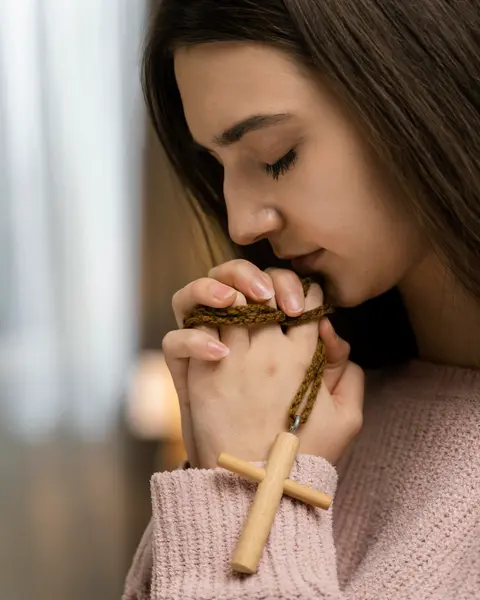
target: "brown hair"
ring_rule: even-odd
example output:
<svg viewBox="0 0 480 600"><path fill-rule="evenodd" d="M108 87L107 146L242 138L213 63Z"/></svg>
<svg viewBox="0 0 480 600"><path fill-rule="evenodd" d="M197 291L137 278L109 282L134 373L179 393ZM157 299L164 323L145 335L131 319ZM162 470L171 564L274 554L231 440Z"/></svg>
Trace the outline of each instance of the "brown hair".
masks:
<svg viewBox="0 0 480 600"><path fill-rule="evenodd" d="M172 164L195 207L216 220L227 233L227 216L223 193L223 169L211 156L195 149L184 115L173 67L173 51L178 47L221 41L248 41L268 44L287 52L304 65L318 73L350 110L377 158L399 186L408 208L432 245L440 250L452 272L475 297L480 297L480 15L477 0L294 0L162 0L152 22L146 43L143 62L143 81L145 96L154 126ZM337 325L352 344L353 358L365 366L415 354L414 341L402 303L395 289L357 308L340 311L354 327L343 331L341 319ZM262 241L249 247L237 248L237 252L263 268L278 263L268 245Z"/></svg>

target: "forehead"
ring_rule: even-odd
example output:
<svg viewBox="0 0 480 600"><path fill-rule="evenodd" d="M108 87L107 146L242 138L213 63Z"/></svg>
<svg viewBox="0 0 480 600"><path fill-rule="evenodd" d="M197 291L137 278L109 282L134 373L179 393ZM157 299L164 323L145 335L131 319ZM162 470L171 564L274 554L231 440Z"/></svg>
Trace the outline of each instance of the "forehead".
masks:
<svg viewBox="0 0 480 600"><path fill-rule="evenodd" d="M193 135L198 141L207 143L214 135L253 114L264 113L299 113L309 101L311 94L308 79L284 53L273 48L255 44L231 43L213 43L179 49L175 54L175 73L187 122Z"/></svg>

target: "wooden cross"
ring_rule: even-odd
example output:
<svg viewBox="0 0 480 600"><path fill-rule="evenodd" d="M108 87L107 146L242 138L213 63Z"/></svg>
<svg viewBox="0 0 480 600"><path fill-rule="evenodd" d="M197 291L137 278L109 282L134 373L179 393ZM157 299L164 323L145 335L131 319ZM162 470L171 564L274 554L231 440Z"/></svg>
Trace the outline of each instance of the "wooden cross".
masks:
<svg viewBox="0 0 480 600"><path fill-rule="evenodd" d="M259 468L247 462L225 453L220 454L217 461L218 466L240 475L250 480L257 481L259 485L246 522L238 542L231 562L233 570L240 573L254 574L257 570L258 564L273 523L276 511L284 493L294 498L319 508L326 510L330 507L332 500L328 495L313 490L307 486L299 484L287 478L293 466L299 445L299 438L291 432L282 432L277 437L270 452L265 469Z"/></svg>

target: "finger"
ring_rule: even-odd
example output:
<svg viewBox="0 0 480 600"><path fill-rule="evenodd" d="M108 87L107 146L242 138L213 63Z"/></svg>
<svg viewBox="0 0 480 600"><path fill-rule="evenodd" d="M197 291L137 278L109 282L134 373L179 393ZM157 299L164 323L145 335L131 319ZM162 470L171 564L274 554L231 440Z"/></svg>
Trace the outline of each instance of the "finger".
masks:
<svg viewBox="0 0 480 600"><path fill-rule="evenodd" d="M167 333L162 342L162 349L167 366L171 374L178 397L180 406L182 429L182 434L189 461L196 466L196 450L194 444L190 406L188 399L188 390L187 386L188 376L189 358L195 358L210 361L218 361L230 352L222 343L205 332L196 329L189 330L177 330Z"/></svg>
<svg viewBox="0 0 480 600"><path fill-rule="evenodd" d="M195 327L196 330L201 331L205 333L213 338L217 340L220 340L220 332L218 327L213 325L200 325Z"/></svg>
<svg viewBox="0 0 480 600"><path fill-rule="evenodd" d="M277 335L284 335L278 323L274 322L268 323L262 323L258 325L249 326L250 338L250 345L261 336L262 341L266 343L266 344L273 343L277 340ZM275 296L264 303L266 305L276 309L278 308Z"/></svg>
<svg viewBox="0 0 480 600"><path fill-rule="evenodd" d="M241 292L247 298L262 303L272 298L274 294L273 284L269 276L250 262L243 259L235 259L212 268L209 272L209 277L217 280Z"/></svg>
<svg viewBox="0 0 480 600"><path fill-rule="evenodd" d="M348 421L350 429L355 436L360 430L363 423L363 410L364 400L365 378L364 371L357 365L351 362L348 362L343 374L334 391L332 397L339 408L344 411Z"/></svg>
<svg viewBox="0 0 480 600"><path fill-rule="evenodd" d="M250 338L249 327L244 325L231 325L220 327L220 339L227 347L233 351L244 351L248 349L250 345ZM237 292L233 306L243 306L247 305L247 301L243 293Z"/></svg>
<svg viewBox="0 0 480 600"><path fill-rule="evenodd" d="M305 300L302 283L297 274L291 270L278 268L269 268L266 271L271 278L275 293L275 297L279 308L289 316L296 316L300 314L304 311L305 304Z"/></svg>
<svg viewBox="0 0 480 600"><path fill-rule="evenodd" d="M196 280L190 283L180 290L175 293L172 300L172 306L176 321L179 328L183 328L183 321L186 314L198 305L203 305L215 308L224 308L231 305L235 301L236 290L211 278L204 277Z"/></svg>
<svg viewBox="0 0 480 600"><path fill-rule="evenodd" d="M205 332L197 329L171 330L164 338L162 344L162 348L168 367L174 376L173 370L177 373L177 365L182 365L181 369L186 369L183 363L178 361L192 358L209 361L217 361L229 354L229 349L221 341L217 340ZM185 373L181 370L181 375Z"/></svg>
<svg viewBox="0 0 480 600"><path fill-rule="evenodd" d="M317 345L319 334L318 328L319 330L318 320L315 320L303 323L289 328L287 335L292 342L304 345L306 344L306 351L313 356ZM311 310L323 304L323 293L319 285L314 282L311 286L305 299L305 311Z"/></svg>
<svg viewBox="0 0 480 600"><path fill-rule="evenodd" d="M326 363L323 380L329 391L333 393L344 372L347 365L350 353L350 345L344 340L337 335L329 318L325 318L320 321L318 328L320 336L325 345L326 357Z"/></svg>

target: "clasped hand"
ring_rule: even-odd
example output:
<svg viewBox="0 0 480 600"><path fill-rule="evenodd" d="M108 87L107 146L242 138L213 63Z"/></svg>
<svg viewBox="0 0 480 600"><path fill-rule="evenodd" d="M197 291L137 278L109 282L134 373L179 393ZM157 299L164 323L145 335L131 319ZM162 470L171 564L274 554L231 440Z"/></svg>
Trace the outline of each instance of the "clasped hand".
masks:
<svg viewBox="0 0 480 600"><path fill-rule="evenodd" d="M299 429L300 453L324 457L333 464L337 462L351 441L361 429L364 385L363 371L349 360L350 346L336 335L329 320L325 318L290 328L285 334L276 323L253 326L203 327L170 331L163 340L163 351L179 397L183 437L190 464L203 468L215 468L219 452L227 452L249 461L264 461L276 435L286 429L289 406L308 369L320 335L325 344L327 361L322 385L309 421ZM184 315L199 304L218 308L247 304L247 299L279 308L292 317L323 304L323 292L317 284L313 284L305 298L300 280L294 272L283 269L273 269L263 272L246 260L233 260L212 269L207 277L192 282L176 293L172 303L178 326L182 328Z"/></svg>

